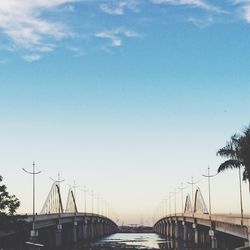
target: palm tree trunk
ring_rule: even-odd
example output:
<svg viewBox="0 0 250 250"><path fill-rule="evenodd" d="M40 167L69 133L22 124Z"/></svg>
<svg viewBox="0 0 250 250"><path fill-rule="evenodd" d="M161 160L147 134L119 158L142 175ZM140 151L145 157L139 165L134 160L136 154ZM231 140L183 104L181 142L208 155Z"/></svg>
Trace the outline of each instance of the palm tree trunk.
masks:
<svg viewBox="0 0 250 250"><path fill-rule="evenodd" d="M239 166L239 177L240 191L240 201L241 215L241 226L243 226L243 210L242 195L242 191L241 176L241 169Z"/></svg>

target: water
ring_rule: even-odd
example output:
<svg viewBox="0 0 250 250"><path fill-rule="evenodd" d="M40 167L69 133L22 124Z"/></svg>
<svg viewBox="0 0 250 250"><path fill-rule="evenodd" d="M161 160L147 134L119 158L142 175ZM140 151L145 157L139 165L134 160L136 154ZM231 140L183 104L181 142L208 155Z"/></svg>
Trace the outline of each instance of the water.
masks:
<svg viewBox="0 0 250 250"><path fill-rule="evenodd" d="M101 239L91 244L71 249L72 250L113 250L117 249L121 250L132 249L147 250L166 249L170 249L167 247L169 242L165 239L158 235L154 233L117 233L110 236Z"/></svg>
<svg viewBox="0 0 250 250"><path fill-rule="evenodd" d="M93 244L95 246L111 248L115 248L130 249L160 249L159 244L163 242L164 241L166 241L158 235L153 233L117 233L103 239Z"/></svg>

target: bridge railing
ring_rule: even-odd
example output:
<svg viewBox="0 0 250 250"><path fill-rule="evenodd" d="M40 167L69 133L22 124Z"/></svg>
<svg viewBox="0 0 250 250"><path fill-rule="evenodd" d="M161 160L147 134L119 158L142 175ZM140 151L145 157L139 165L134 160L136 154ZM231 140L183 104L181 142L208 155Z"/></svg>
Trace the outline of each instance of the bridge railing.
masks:
<svg viewBox="0 0 250 250"><path fill-rule="evenodd" d="M241 215L239 214L212 214L211 216L211 220L214 221L226 223L230 224L241 225ZM156 224L161 221L168 218L179 217L192 218L201 219L210 220L209 215L209 214L196 213L195 212L193 217L192 213L177 213L175 216L175 214L170 216L170 215L167 216L162 218L156 222ZM249 228L250 228L250 215L245 215L244 219L243 220L243 225Z"/></svg>

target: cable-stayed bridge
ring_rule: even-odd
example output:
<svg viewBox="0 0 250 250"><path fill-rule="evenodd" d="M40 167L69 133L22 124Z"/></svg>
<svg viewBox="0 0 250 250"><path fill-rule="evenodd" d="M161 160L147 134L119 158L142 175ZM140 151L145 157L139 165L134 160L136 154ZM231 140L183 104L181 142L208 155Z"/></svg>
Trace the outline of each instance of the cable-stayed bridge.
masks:
<svg viewBox="0 0 250 250"><path fill-rule="evenodd" d="M186 195L185 204L181 213L176 213L176 208L174 212L166 209L165 215L158 219L154 225L154 231L170 239L168 248L178 248L178 242L182 241L185 242L191 242L196 246L205 246L213 248L225 249L229 248L230 249L240 246L248 246L250 237L250 216L243 216L236 214L213 214L209 213L201 192L198 187L195 192L194 202L191 201L190 195Z"/></svg>
<svg viewBox="0 0 250 250"><path fill-rule="evenodd" d="M40 213L27 216L26 220L30 233L30 239L34 242L39 242L39 244L49 247L59 247L63 245L66 245L83 240L91 240L111 234L117 231L118 227L112 219L106 216L98 214L82 212L79 212L73 190L70 188L68 192L65 209L64 210L59 182L55 181L52 186Z"/></svg>

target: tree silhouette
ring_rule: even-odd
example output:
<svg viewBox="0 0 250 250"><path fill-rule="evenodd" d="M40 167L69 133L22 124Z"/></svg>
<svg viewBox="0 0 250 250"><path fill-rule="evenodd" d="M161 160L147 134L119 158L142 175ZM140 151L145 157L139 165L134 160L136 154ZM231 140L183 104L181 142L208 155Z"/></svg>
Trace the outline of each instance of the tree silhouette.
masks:
<svg viewBox="0 0 250 250"><path fill-rule="evenodd" d="M20 206L20 202L16 197L15 195L10 195L7 189L6 185L2 184L1 183L3 179L1 175L0 178L0 215L9 215L13 216L16 212L17 208Z"/></svg>
<svg viewBox="0 0 250 250"><path fill-rule="evenodd" d="M234 134L226 144L227 145L217 151L217 155L218 155L224 158L227 158L227 160L220 164L219 169L218 167L218 172L221 172L225 170L244 167L243 168L243 180L248 180L250 183L250 125L245 129L244 129L242 134Z"/></svg>
<svg viewBox="0 0 250 250"><path fill-rule="evenodd" d="M248 180L249 184L249 192L250 190L250 125L245 129L244 129L242 134L234 134L226 144L226 146L218 150L217 155L221 156L222 157L227 158L227 160L220 164L219 169L218 167L218 172L221 172L225 170L230 169L238 168L239 172L239 178L240 198L241 220L241 224L243 227L243 210L242 197L241 174L241 167L243 167L243 180Z"/></svg>

